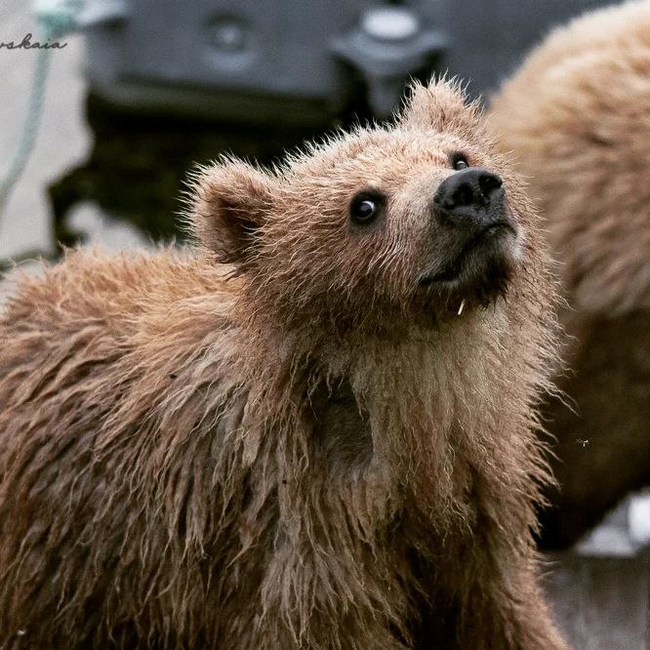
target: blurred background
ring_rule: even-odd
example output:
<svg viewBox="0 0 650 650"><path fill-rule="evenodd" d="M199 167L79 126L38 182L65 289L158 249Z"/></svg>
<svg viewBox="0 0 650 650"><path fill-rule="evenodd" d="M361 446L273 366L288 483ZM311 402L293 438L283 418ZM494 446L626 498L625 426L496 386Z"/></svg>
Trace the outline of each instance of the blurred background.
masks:
<svg viewBox="0 0 650 650"><path fill-rule="evenodd" d="M183 240L176 221L184 179L194 163L204 163L227 151L268 164L303 142L353 122L388 118L398 105L408 78L428 79L433 72L457 75L467 82L470 96L488 98L522 62L525 55L552 27L605 2L594 0L437 0L398 2L272 0L262 3L249 0L96 0L40 3L40 24L25 0L1 0L0 17L0 178L9 170L20 147L25 117L39 108L31 89L39 57L50 57L39 130L32 152L0 215L0 270L40 256L54 261L60 253L59 242L69 246L94 241L113 250L154 245L158 241ZM549 555L548 588L560 623L577 648L648 649L650 586L650 497L647 492L626 497L598 528L585 534L571 549ZM48 49L17 47L30 33L32 46L52 23L59 31L45 32L64 47ZM62 22L61 5L68 13Z"/></svg>
<svg viewBox="0 0 650 650"><path fill-rule="evenodd" d="M606 4L600 0L496 0L492 2L446 0L375 2L360 0L303 3L298 0L277 0L261 3L250 0L193 0L181 3L168 0L43 0L35 5L46 20L57 22L56 8L61 5L73 14L73 29L58 41L66 44L63 49L53 49L39 136L24 176L15 189L0 226L0 258L23 256L37 249L49 255L56 252L55 242L71 244L80 238L98 237L126 244L149 239L168 239L177 235L175 214L182 182L190 166L229 151L267 163L303 141L355 120L384 119L397 107L407 78L428 79L433 72L448 72L466 81L471 96L487 95L520 64L526 52L552 27L591 7ZM3 100L0 104L0 144L6 165L17 148L39 49L2 49L0 60ZM32 44L39 39L39 27L26 0L3 0L0 6L0 42L19 44L26 34L33 34Z"/></svg>

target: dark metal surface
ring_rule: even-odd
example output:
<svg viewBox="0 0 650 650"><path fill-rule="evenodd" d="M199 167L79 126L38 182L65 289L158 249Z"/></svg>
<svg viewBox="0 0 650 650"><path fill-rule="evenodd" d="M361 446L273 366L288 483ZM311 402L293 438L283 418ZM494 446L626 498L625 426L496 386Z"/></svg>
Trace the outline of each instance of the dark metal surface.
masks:
<svg viewBox="0 0 650 650"><path fill-rule="evenodd" d="M583 556L573 553L550 557L546 580L546 590L553 607L557 623L567 639L576 650L648 650L650 643L650 553L634 557L611 557Z"/></svg>

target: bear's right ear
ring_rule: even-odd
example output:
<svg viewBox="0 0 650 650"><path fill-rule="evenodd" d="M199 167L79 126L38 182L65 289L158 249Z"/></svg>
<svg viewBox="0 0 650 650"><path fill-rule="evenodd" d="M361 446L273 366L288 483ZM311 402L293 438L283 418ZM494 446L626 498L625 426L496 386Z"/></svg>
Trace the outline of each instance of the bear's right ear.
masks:
<svg viewBox="0 0 650 650"><path fill-rule="evenodd" d="M274 193L278 180L269 174L241 161L225 159L221 162L199 169L191 179L189 215L193 231L204 246L216 254L219 262L231 264L244 264L255 252L259 228L264 224L273 205Z"/></svg>
<svg viewBox="0 0 650 650"><path fill-rule="evenodd" d="M478 103L467 101L466 94L458 80L443 78L437 80L432 79L427 87L416 81L410 84L405 105L398 116L398 122L401 127L407 129L429 129L439 132L449 131L461 134L471 134L478 126L480 122L480 112Z"/></svg>

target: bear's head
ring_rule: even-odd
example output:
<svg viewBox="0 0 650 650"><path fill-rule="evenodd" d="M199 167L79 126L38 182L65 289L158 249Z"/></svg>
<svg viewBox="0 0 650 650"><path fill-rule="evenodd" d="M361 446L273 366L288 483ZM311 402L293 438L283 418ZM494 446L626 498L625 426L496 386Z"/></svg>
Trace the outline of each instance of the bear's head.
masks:
<svg viewBox="0 0 650 650"><path fill-rule="evenodd" d="M502 157L495 152L476 105L468 105L455 83L443 80L428 86L414 85L404 110L391 125L362 128L335 136L323 144L313 145L270 172L229 158L200 171L195 181L191 219L201 243L245 279L245 300L251 309L270 314L288 327L324 327L339 334L349 331L378 331L415 322L431 324L493 303L506 293L512 280L526 265L526 255L531 252L524 240L532 219L530 207Z"/></svg>

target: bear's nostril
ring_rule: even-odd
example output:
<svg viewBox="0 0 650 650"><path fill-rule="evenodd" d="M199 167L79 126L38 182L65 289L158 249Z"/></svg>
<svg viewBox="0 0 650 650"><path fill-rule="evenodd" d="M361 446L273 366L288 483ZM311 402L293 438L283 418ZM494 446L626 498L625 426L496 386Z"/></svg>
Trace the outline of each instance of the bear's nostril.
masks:
<svg viewBox="0 0 650 650"><path fill-rule="evenodd" d="M475 201L475 197L474 192L470 185L464 184L457 188L457 190L452 194L451 201L447 201L447 207L451 208L459 206L465 206L472 205Z"/></svg>
<svg viewBox="0 0 650 650"><path fill-rule="evenodd" d="M480 176L478 181L479 185L481 191L484 196L489 198L495 190L499 189L502 185L502 181L497 175L487 172Z"/></svg>
<svg viewBox="0 0 650 650"><path fill-rule="evenodd" d="M462 219L470 219L477 218L487 210L492 211L498 200L497 194L503 193L501 177L483 168L467 168L449 176L441 183L434 197L434 202L447 216Z"/></svg>

